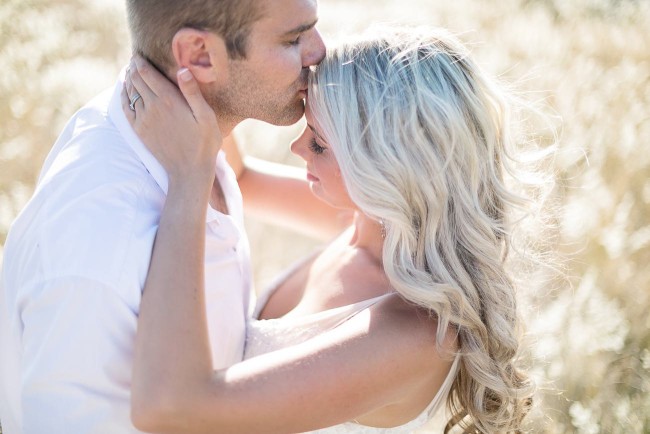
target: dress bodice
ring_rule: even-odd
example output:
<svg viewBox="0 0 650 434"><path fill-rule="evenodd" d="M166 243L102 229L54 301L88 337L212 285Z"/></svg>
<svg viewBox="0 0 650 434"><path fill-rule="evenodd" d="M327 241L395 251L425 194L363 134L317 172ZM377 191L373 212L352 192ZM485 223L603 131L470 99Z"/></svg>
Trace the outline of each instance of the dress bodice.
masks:
<svg viewBox="0 0 650 434"><path fill-rule="evenodd" d="M246 359L301 343L336 327L385 298L395 294L391 293L349 305L331 309L313 314L295 317L291 316L264 320L257 319L273 290L265 292L259 299L255 314L247 326L247 338L245 352ZM456 375L460 357L456 356L449 373L440 389L427 408L414 419L404 425L388 428L379 428L366 426L353 422L349 422L311 432L319 434L397 434L412 433L423 426L433 417L435 413L444 408L446 400Z"/></svg>

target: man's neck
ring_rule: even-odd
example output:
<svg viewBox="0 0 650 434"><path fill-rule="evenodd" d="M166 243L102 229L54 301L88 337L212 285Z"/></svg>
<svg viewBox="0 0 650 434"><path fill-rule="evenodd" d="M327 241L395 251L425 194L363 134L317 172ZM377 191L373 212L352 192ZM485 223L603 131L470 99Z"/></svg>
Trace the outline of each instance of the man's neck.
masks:
<svg viewBox="0 0 650 434"><path fill-rule="evenodd" d="M234 129L242 120L230 119L232 118L220 117L217 113L217 121L222 137L224 138L230 135Z"/></svg>

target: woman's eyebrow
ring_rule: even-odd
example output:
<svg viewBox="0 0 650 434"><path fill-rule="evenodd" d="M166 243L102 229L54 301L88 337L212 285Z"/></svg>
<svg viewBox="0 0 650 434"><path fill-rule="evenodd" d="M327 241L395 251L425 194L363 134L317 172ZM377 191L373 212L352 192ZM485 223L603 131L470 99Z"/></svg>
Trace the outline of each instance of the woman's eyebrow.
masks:
<svg viewBox="0 0 650 434"><path fill-rule="evenodd" d="M320 135L314 127L308 123L308 126L316 137L320 140L325 143L327 143L324 138Z"/></svg>

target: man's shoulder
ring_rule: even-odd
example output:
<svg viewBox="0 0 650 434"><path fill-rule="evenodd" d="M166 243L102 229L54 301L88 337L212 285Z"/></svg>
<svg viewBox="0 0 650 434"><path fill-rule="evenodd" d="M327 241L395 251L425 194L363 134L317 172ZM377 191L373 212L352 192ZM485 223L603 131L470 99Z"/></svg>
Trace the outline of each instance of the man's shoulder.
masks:
<svg viewBox="0 0 650 434"><path fill-rule="evenodd" d="M33 208L33 225L39 229L43 242L58 246L65 244L78 247L80 252L97 248L110 250L123 256L129 247L133 237L157 223L166 196L137 157L131 154L129 149L112 143L108 144L97 141L83 140L79 143L73 143L60 154L35 192L28 206Z"/></svg>
<svg viewBox="0 0 650 434"><path fill-rule="evenodd" d="M12 225L5 249L5 257L22 257L31 267L39 267L44 277L66 274L92 277L111 286L123 281L137 282L145 271L161 209L164 203L165 195L134 152L117 131L109 123L87 124L88 113L82 113L83 109L77 115L76 131L49 156L33 196ZM94 117L96 109L90 108Z"/></svg>
<svg viewBox="0 0 650 434"><path fill-rule="evenodd" d="M49 279L58 276L83 276L111 286L133 288L137 289L145 276L156 227L165 196L138 156L113 124L108 115L110 92L100 95L78 111L71 119L45 162L35 192L12 225L6 242L4 254L5 263L11 263L11 275L17 285L32 280Z"/></svg>
<svg viewBox="0 0 650 434"><path fill-rule="evenodd" d="M94 127L100 128L110 125L109 107L112 96L112 88L107 88L89 100L70 117L60 137L66 139L73 135L79 127L83 128Z"/></svg>
<svg viewBox="0 0 650 434"><path fill-rule="evenodd" d="M95 281L116 290L123 299L136 303L138 291L146 276L149 258L164 198L151 193L152 189L122 180L107 183L102 175L91 178L78 175L63 176L36 193L12 225L6 241L4 253L5 266L9 266L14 284L18 286L33 281L43 281L63 276L74 276Z"/></svg>
<svg viewBox="0 0 650 434"><path fill-rule="evenodd" d="M163 193L141 158L143 152L139 143L133 144L134 137L125 137L124 125L120 127L119 120L115 120L115 89L108 89L94 98L72 116L51 150L42 168L37 187L37 194L40 189L74 194L80 190L88 191L99 187L108 192L117 189L121 192L128 190L138 192L148 188L155 194Z"/></svg>
<svg viewBox="0 0 650 434"><path fill-rule="evenodd" d="M70 120L54 145L43 166L37 187L37 191L42 188L53 190L76 190L89 190L99 187L110 190L111 188L140 190L145 186L154 186L153 179L134 150L109 117L107 107L110 96L105 93L100 95L78 111Z"/></svg>

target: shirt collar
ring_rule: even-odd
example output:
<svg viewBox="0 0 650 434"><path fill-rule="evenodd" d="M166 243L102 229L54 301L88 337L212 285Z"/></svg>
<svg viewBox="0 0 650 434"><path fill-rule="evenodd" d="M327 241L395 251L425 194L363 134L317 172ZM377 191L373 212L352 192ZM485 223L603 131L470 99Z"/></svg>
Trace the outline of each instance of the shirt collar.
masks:
<svg viewBox="0 0 650 434"><path fill-rule="evenodd" d="M126 66L119 74L108 108L108 115L120 134L136 154L142 163L166 196L168 191L168 176L164 168L147 148L137 135L130 124L123 111L121 103L121 93L124 85L126 70ZM206 220L208 222L214 221L220 222L224 215L208 205Z"/></svg>

